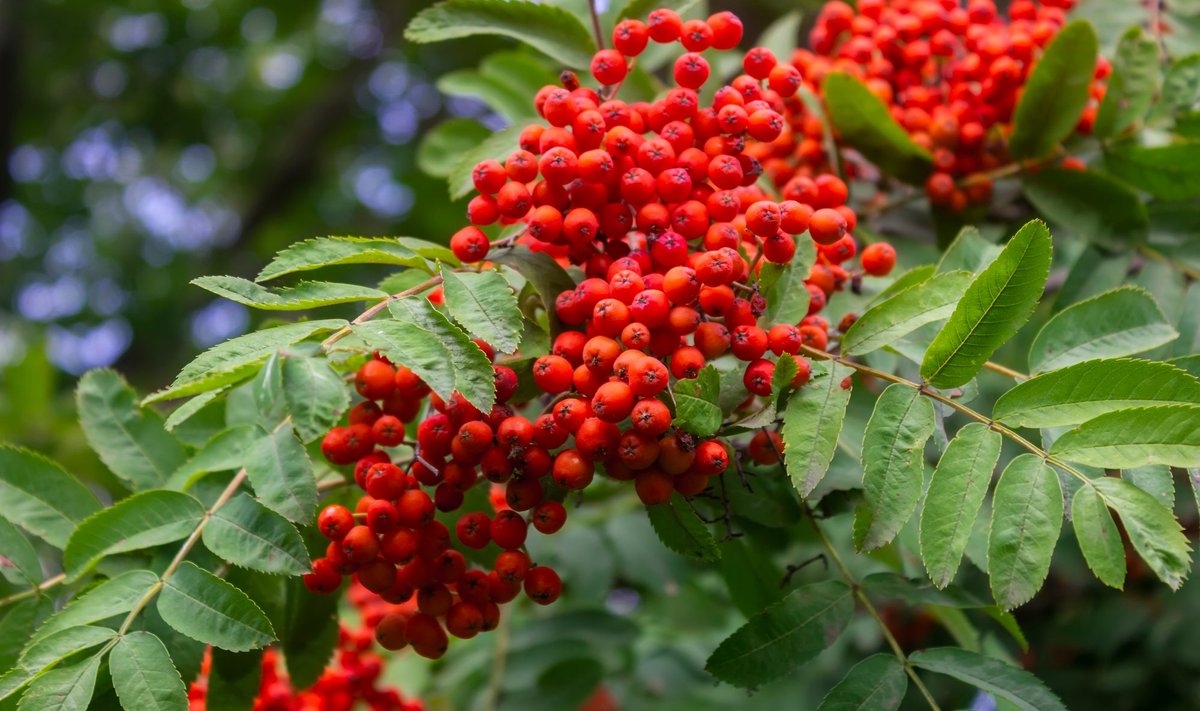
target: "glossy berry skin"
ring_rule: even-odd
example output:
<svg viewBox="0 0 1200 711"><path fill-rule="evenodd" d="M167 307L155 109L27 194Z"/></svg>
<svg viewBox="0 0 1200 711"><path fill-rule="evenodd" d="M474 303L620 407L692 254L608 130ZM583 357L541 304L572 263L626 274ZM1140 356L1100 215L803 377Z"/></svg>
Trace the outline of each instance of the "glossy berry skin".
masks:
<svg viewBox="0 0 1200 711"><path fill-rule="evenodd" d="M865 272L874 276L883 276L891 272L895 265L896 255L895 250L888 244L880 242L869 245L862 252L860 259Z"/></svg>
<svg viewBox="0 0 1200 711"><path fill-rule="evenodd" d="M536 603L542 605L552 604L560 595L562 591L562 582L557 573L551 567L539 566L530 570L524 581L524 589L528 597Z"/></svg>
<svg viewBox="0 0 1200 711"><path fill-rule="evenodd" d="M339 505L331 505L322 510L318 518L318 528L323 535L330 540L337 541L342 539L350 529L354 527L354 516L346 507Z"/></svg>

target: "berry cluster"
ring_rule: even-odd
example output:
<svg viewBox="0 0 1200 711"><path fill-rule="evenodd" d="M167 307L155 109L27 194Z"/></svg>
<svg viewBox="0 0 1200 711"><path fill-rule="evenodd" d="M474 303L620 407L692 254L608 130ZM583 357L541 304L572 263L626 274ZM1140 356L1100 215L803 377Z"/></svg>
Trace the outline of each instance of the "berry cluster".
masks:
<svg viewBox="0 0 1200 711"><path fill-rule="evenodd" d="M561 593L561 580L552 568L534 565L523 550L529 527L548 535L560 530L567 516L563 504L544 495L542 479L550 471L552 455L534 442L534 425L508 404L518 385L513 369L495 364L496 405L485 415L458 394L444 401L410 370L374 356L357 370L355 388L365 399L350 410L347 425L333 428L322 441L322 452L332 464L354 465L355 483L365 491L353 512L338 504L328 506L318 515L318 529L330 540L325 556L315 561L304 582L312 592L331 593L340 587L343 576L354 575L359 584L388 603L399 604L415 598L416 610L388 616L375 628L379 644L394 651L410 644L418 654L438 659L448 647L448 634L464 639L497 627L501 604L512 601L521 591L538 604L551 604ZM463 513L454 525L453 537L465 548L478 551L493 543L501 550L490 571L470 569L463 553L453 548L451 528L435 518L436 512L457 512L463 507L466 493L480 481L480 473L490 481L506 483L508 509L491 516L479 511ZM415 440L406 446L406 424L416 420L427 400L432 410L417 424ZM401 468L387 450L413 452ZM476 342L491 357L495 355L487 344Z"/></svg>
<svg viewBox="0 0 1200 711"><path fill-rule="evenodd" d="M847 72L860 78L890 109L895 119L917 143L932 151L934 170L924 187L932 203L957 211L990 200L992 184L985 173L1009 163L1006 144L1016 104L1030 72L1044 48L1065 23L1065 15L1075 0L1014 0L1004 16L990 0L917 0L862 0L854 7L838 0L824 5L809 38L811 50L797 49L789 60L814 92L830 71ZM786 116L792 134L779 141L774 155L782 158L771 173L787 178L788 170L798 164L822 165L826 159L821 143L822 125L799 101L790 102ZM1090 132L1111 66L1101 57L1091 89L1093 99L1076 128L1081 134ZM761 48L761 63L774 64L776 59Z"/></svg>
<svg viewBox="0 0 1200 711"><path fill-rule="evenodd" d="M362 627L352 630L342 625L333 660L313 685L306 689L295 689L281 665L278 652L272 648L266 649L262 659L260 688L251 711L349 711L360 708L376 711L421 711L425 708L420 700L405 697L398 689L383 687L380 683L384 660L370 651L376 626L391 607L356 584L350 588L348 598L362 616ZM204 657L201 674L189 687L190 711L206 711L208 683L212 663L211 650Z"/></svg>
<svg viewBox="0 0 1200 711"><path fill-rule="evenodd" d="M721 439L697 437L676 426L671 382L692 379L714 358L742 363L747 406L771 394L777 358L795 361L791 387L803 386L812 370L799 353L804 344L825 349L831 327L819 313L833 293L867 274L884 275L894 267L895 251L884 242L871 245L860 254L861 273L843 267L858 253L846 183L829 174L796 182L777 200L756 184L763 169L752 153L782 135L786 102L801 84L794 66L757 67L747 54L747 73L716 90L711 105L702 106L698 92L711 74L706 49L731 49L741 40L741 22L729 12L685 22L671 10L655 10L646 22L624 19L613 31L613 46L595 53L591 70L601 89L584 88L572 72L539 91L533 103L545 121L522 130L519 149L501 161L481 161L472 172L477 193L466 210L471 224L452 236L451 248L464 263L484 265L494 246L483 229L492 224L521 226L514 241L582 269L585 279L547 304L557 328L550 353L535 359L530 376L544 406L522 415L513 399L520 383L514 369L495 364L496 406L485 414L457 394L443 401L409 370L375 356L356 372L356 388L365 400L351 409L348 425L330 430L321 447L331 463L355 466L355 480L366 493L353 511L334 504L320 513L319 528L332 542L305 582L316 592L333 592L347 574L391 604L416 598L416 610L384 616L375 632L384 648L411 646L424 657L440 657L452 636L465 638L496 627L502 605L523 591L537 603L549 604L559 597L562 582L552 568L534 565L523 548L529 526L550 535L565 524L564 494L585 489L599 472L617 480L630 480L647 506L703 492L731 463L731 445ZM809 240L816 258L805 278L809 311L798 323L758 324L768 305L758 278L768 263L777 272L798 253L797 238ZM677 86L654 103L626 103L614 97L631 66L650 41L683 44L673 72ZM434 513L459 511L466 494L482 477L504 492L493 514L470 510L448 528ZM502 549L490 570L470 569L461 549ZM750 444L751 455L765 460L781 450L778 435L761 433Z"/></svg>
<svg viewBox="0 0 1200 711"><path fill-rule="evenodd" d="M598 462L610 478L634 481L639 498L648 505L666 502L675 491L689 497L700 493L731 463L727 445L715 439L700 440L673 427L671 410L661 397L673 379L695 379L706 364L728 352L746 364L742 380L750 397L771 395L775 362L766 358L767 351L797 362L792 387L803 385L811 374L809 364L798 355L802 344L825 348L830 325L817 313L850 276L842 264L855 256L855 213L846 205L848 186L833 174L793 180L777 202L756 185L763 170L753 153L781 137L787 101L793 98L802 78L794 66L760 62L761 52L752 49L743 62L747 73L716 89L711 105L702 106L698 93L711 74L704 50L734 48L742 37L741 21L729 12L684 22L673 10L652 11L648 23L626 19L613 28L613 47L595 53L590 71L602 89L583 88L572 74L564 74L563 85L540 89L534 105L550 127L535 123L521 131L520 148L503 161L482 161L473 170L477 193L468 206L470 225L453 236L451 246L466 263L485 260L492 246L481 226L522 221L527 225L519 241L583 268L586 279L558 296L553 307L559 322L574 328L557 335L551 352L534 362L533 378L540 391L560 398L532 423L535 446L548 451L563 448L553 457L552 478L564 490L582 489L592 481ZM767 303L755 285L763 263L789 264L797 253L796 237L807 234L816 245L818 259L805 283L810 294L809 314L798 324L758 325ZM628 104L613 97L635 59L651 42L680 43L685 51L674 63L675 86L660 101ZM887 274L894 264L894 250L876 243L863 252L861 263L867 274Z"/></svg>

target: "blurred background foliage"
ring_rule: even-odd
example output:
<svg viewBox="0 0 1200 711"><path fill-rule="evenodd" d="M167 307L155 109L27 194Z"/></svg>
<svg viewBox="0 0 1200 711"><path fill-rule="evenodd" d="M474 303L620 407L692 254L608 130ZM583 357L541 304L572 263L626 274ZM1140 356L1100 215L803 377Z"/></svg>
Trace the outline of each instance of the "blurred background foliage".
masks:
<svg viewBox="0 0 1200 711"><path fill-rule="evenodd" d="M501 49L534 74L554 75L552 64L500 40L473 38L423 47L402 42L402 29L427 0L323 0L311 3L179 0L0 2L0 425L0 439L31 446L114 491L73 423L72 389L77 375L94 366L115 366L143 392L161 385L199 350L256 326L250 311L187 284L204 273L252 276L274 250L316 234L409 235L443 243L462 222L464 205L448 198L434 153L419 155L417 138L448 119L467 119L456 124L474 139L511 121L474 99L453 95L454 73ZM567 708L593 696L599 681L634 708L809 708L840 678L849 661L880 647L871 621L858 618L833 652L751 697L728 687L715 688L701 670L706 653L744 619L730 596L730 585L754 585L767 599L828 575L816 559L786 580L774 560L809 561L820 550L806 521L783 526L739 518L747 536L730 542L721 569L685 562L655 544L644 515L600 494L601 503L583 510L541 556L556 561L570 583L563 605L516 615L510 633L459 645L437 666L404 654L387 672L409 691L458 709L478 705L502 686L513 708ZM931 600L880 600L898 636L908 649L949 642L1010 650L1075 708L1194 709L1200 702L1200 575L1174 594L1135 568L1124 594L1099 585L1067 538L1044 591L1015 615L1033 652L1023 652L1019 637L980 613ZM872 225L898 243L903 267L936 259L927 208L919 204ZM1162 9L1161 1L1083 0L1080 14L1095 20L1107 49L1124 28ZM1168 264L1135 264L1136 277L1177 320L1200 293ZM741 0L711 5L739 12L753 38L780 14L800 8L809 19L821 1ZM1121 266L1062 276L1062 303L1078 301L1125 280L1130 258ZM1169 3L1175 30L1165 38L1174 56L1196 51L1200 2ZM919 562L890 560L887 552L855 559L858 575L898 568L919 574ZM837 512L837 482L855 479L858 463L842 461L843 477L832 476L825 507ZM1173 496L1194 541L1198 522L1190 494ZM992 699L961 690L960 707L995 709ZM848 422L864 427L872 396L866 392ZM1058 244L1061 265L1080 259L1080 245ZM366 284L385 275L364 267L356 277ZM584 0L563 0L566 8L586 15ZM497 657L508 660L496 678Z"/></svg>

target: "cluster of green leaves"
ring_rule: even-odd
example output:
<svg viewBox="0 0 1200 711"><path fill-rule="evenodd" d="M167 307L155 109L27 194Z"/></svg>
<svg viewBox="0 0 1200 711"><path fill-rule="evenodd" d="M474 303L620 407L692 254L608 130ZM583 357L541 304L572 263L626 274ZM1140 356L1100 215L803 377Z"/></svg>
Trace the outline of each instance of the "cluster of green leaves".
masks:
<svg viewBox="0 0 1200 711"><path fill-rule="evenodd" d="M0 446L0 535L9 565L0 567L13 593L3 599L5 675L0 676L0 703L20 701L21 710L94 708L89 703L129 709L187 709L183 678L194 679L206 644L216 649L209 701L223 708L249 707L258 685L239 681L266 645L279 641L294 684L309 685L323 669L337 639L336 599L312 597L298 580L323 549L313 526L322 484L336 488L346 481L315 456L317 443L351 406L347 374L372 350L418 372L438 395L448 398L455 390L486 411L495 400L491 363L471 338L485 339L503 353L515 352L528 331L513 285L497 270L462 270L448 248L408 238L330 238L306 240L283 250L254 280L205 276L194 283L233 300L264 310L304 310L366 301L374 305L359 319L304 320L276 325L217 345L188 364L169 387L139 401L131 387L114 371L92 370L79 381L76 404L88 444L121 485L107 502L55 463L21 447ZM262 282L324 267L365 263L402 267L385 285L397 293L332 282L301 282L295 286L267 287ZM147 404L189 397L164 419ZM445 308L435 308L423 293L438 284L443 290ZM68 591L71 602L56 612L53 600ZM571 277L561 273L544 275L550 285ZM62 573L45 576L43 558ZM525 279L506 269L514 282Z"/></svg>

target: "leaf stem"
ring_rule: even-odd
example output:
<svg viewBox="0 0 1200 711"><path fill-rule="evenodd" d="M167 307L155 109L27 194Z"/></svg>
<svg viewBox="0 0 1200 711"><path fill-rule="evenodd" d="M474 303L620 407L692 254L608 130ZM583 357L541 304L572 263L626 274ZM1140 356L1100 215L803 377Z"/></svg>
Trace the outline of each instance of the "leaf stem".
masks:
<svg viewBox="0 0 1200 711"><path fill-rule="evenodd" d="M1031 376L998 363L991 361L986 361L983 367L988 370L1000 374L1018 381L1028 380Z"/></svg>
<svg viewBox="0 0 1200 711"><path fill-rule="evenodd" d="M1153 260L1167 264L1194 280L1200 280L1200 271L1192 268L1148 245L1140 245L1137 250L1143 255Z"/></svg>
<svg viewBox="0 0 1200 711"><path fill-rule="evenodd" d="M65 581L66 577L65 573L61 573L44 581L38 585L0 599L0 608L14 602L40 594L46 590L56 586Z"/></svg>
<svg viewBox="0 0 1200 711"><path fill-rule="evenodd" d="M851 588L855 597L876 622L889 646L929 706L934 711L940 711L939 705L909 662L907 656L873 604L862 589L860 584L850 571L835 548L829 540L811 510L806 507L808 513L818 540L825 549L831 559Z"/></svg>
<svg viewBox="0 0 1200 711"><path fill-rule="evenodd" d="M833 361L882 380L903 385L915 389L922 395L945 405L987 426L991 429L1010 439L1044 460L1070 474L1086 485L1092 486L1091 479L1081 471L1057 458L1011 429L995 421L989 417L959 402L940 393L924 384L920 384L899 376L850 360L838 355L804 345L800 347L804 354L814 358Z"/></svg>
<svg viewBox="0 0 1200 711"><path fill-rule="evenodd" d="M593 31L597 49L600 50L605 49L605 42L598 11L596 7L596 0L587 0L587 3L592 24Z"/></svg>
<svg viewBox="0 0 1200 711"><path fill-rule="evenodd" d="M376 303L351 321L349 325L343 327L331 335L321 343L322 350L327 350L335 343L351 333L353 326L369 321L386 308L390 302L423 292L438 285L442 282L442 277L437 275L415 286L398 293L390 295Z"/></svg>
<svg viewBox="0 0 1200 711"><path fill-rule="evenodd" d="M137 617L162 590L166 582L179 568L199 540L203 531L216 512L226 504L235 494L247 477L247 470L243 467L237 473L206 512L157 581L137 602L123 621L117 632L118 637L124 635L129 629ZM281 421L275 428L274 433L292 420L290 416Z"/></svg>

